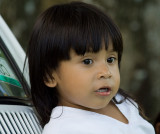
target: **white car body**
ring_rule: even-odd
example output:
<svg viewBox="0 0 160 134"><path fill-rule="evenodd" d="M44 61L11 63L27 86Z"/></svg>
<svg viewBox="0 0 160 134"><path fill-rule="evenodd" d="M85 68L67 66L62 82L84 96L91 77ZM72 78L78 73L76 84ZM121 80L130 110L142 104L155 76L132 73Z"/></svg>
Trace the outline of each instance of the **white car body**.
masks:
<svg viewBox="0 0 160 134"><path fill-rule="evenodd" d="M17 99L18 101L16 102L16 98L8 96L0 96L0 134L39 134L43 131L42 130L41 126L31 104L29 105L28 105L24 103L24 105L20 103L21 99ZM5 47L10 54L8 55L11 55L15 65L20 72L21 73L23 73L23 69L25 58L25 53L21 46L16 39L7 25L3 19L1 15L0 16L0 37L5 45ZM28 74L28 72L25 72L24 77L25 75L26 85L29 85ZM3 60L3 59L4 58L0 57L2 60L0 60L1 63L0 64L4 64L6 65L6 63L2 63ZM5 84L5 81L3 81L0 83L0 87L2 82ZM1 45L0 48L1 50L2 44ZM9 100L10 98L11 100L11 101Z"/></svg>
<svg viewBox="0 0 160 134"><path fill-rule="evenodd" d="M24 51L18 42L15 37L12 33L11 31L3 19L1 15L0 17L0 35L6 45L6 46L11 54L15 60L17 64L21 71L22 73L23 71L23 66L25 58L25 53Z"/></svg>

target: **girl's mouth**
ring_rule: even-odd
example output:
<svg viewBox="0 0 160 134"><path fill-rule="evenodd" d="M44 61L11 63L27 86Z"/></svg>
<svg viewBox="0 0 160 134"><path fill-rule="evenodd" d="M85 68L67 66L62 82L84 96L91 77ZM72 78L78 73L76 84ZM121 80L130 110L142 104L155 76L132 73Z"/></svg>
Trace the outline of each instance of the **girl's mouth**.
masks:
<svg viewBox="0 0 160 134"><path fill-rule="evenodd" d="M107 96L111 94L111 88L107 87L103 87L105 88L101 88L95 91L98 95L103 96Z"/></svg>

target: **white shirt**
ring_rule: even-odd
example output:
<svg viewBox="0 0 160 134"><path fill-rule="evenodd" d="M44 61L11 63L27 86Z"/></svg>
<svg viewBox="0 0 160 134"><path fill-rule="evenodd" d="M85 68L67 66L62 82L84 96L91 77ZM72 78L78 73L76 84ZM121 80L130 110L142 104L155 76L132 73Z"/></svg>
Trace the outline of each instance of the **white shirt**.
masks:
<svg viewBox="0 0 160 134"><path fill-rule="evenodd" d="M127 100L120 104L116 104L116 105L125 117L128 119L129 123L127 124L124 123L108 116L89 111L63 106L58 106L53 109L49 123L45 125L43 132L43 134L155 134L155 132L153 126L148 122L141 117L137 108Z"/></svg>

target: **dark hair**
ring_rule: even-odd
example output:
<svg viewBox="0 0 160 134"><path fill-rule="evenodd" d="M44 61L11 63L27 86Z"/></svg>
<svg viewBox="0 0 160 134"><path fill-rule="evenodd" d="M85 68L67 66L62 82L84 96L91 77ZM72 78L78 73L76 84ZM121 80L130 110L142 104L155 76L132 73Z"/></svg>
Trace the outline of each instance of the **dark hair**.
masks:
<svg viewBox="0 0 160 134"><path fill-rule="evenodd" d="M85 3L79 2L71 2L71 3L52 6L41 14L38 18L34 26L32 34L30 39L27 53L29 65L29 71L31 87L31 92L34 105L41 118L42 126L44 126L49 120L52 109L57 106L58 102L58 92L56 89L54 90L46 86L44 82L48 80L48 77L52 78L52 71L57 68L61 61L71 59L69 54L71 47L78 55L82 55L89 51L98 52L102 47L102 41L104 41L106 50L108 48L109 40L111 40L113 45L113 49L118 52L118 62L120 67L121 55L122 57L123 46L121 34L118 28L108 16L94 6ZM128 96L122 91L124 90L119 89L119 93L125 96L125 100ZM116 103L120 103L114 97L113 99Z"/></svg>
<svg viewBox="0 0 160 134"><path fill-rule="evenodd" d="M159 123L160 123L160 113L159 113L156 118L154 123L154 127L156 127L156 124Z"/></svg>

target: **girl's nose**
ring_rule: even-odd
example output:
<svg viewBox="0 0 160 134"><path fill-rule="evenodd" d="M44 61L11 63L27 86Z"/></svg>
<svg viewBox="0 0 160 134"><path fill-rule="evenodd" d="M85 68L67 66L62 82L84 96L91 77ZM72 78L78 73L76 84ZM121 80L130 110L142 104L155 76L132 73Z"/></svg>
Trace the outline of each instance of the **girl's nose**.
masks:
<svg viewBox="0 0 160 134"><path fill-rule="evenodd" d="M107 79L112 77L112 74L108 66L105 64L106 65L101 65L98 70L99 70L97 76L98 79Z"/></svg>

